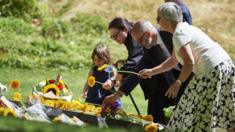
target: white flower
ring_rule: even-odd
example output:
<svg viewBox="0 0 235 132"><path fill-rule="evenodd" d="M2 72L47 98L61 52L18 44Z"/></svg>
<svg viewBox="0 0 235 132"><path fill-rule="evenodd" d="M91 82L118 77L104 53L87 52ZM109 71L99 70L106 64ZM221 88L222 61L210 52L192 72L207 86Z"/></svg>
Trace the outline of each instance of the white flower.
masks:
<svg viewBox="0 0 235 132"><path fill-rule="evenodd" d="M41 88L45 86L46 85L46 81L42 81L38 83L38 86Z"/></svg>
<svg viewBox="0 0 235 132"><path fill-rule="evenodd" d="M4 85L0 83L0 96L6 93L7 91L7 87Z"/></svg>

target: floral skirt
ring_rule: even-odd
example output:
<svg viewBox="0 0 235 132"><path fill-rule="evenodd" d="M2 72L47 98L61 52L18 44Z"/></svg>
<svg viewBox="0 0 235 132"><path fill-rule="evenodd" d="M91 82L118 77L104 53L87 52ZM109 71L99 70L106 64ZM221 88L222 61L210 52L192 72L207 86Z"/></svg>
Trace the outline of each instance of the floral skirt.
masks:
<svg viewBox="0 0 235 132"><path fill-rule="evenodd" d="M203 76L197 76L195 75L189 84L181 98L168 125L172 130L178 132L187 131L187 132L191 131L196 132L207 131L211 131L217 128L227 129L230 128L235 128L235 68L234 64L230 61L225 61L216 66L213 71Z"/></svg>

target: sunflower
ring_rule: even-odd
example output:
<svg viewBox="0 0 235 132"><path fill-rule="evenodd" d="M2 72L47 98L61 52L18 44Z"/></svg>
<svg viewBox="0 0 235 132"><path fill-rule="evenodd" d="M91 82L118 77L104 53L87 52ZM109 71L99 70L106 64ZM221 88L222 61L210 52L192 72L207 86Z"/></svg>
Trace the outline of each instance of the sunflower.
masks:
<svg viewBox="0 0 235 132"><path fill-rule="evenodd" d="M145 131L148 132L157 132L158 130L158 126L156 124L152 123L150 124L145 127Z"/></svg>
<svg viewBox="0 0 235 132"><path fill-rule="evenodd" d="M10 109L6 108L3 112L3 116L5 116L5 117L10 115L16 117L16 113Z"/></svg>
<svg viewBox="0 0 235 132"><path fill-rule="evenodd" d="M95 85L96 81L94 76L89 76L87 82L87 83L89 87L93 87Z"/></svg>
<svg viewBox="0 0 235 132"><path fill-rule="evenodd" d="M18 80L12 80L10 84L11 88L16 89L20 87L20 81Z"/></svg>
<svg viewBox="0 0 235 132"><path fill-rule="evenodd" d="M21 93L17 92L14 92L12 97L13 101L21 102L20 101L22 100L22 96Z"/></svg>
<svg viewBox="0 0 235 132"><path fill-rule="evenodd" d="M42 90L44 94L50 92L48 91L52 91L57 97L59 95L60 91L58 87L56 87L58 86L54 84L50 84L48 85L42 88L44 89Z"/></svg>
<svg viewBox="0 0 235 132"><path fill-rule="evenodd" d="M107 68L109 66L106 64L101 65L103 66L98 67L98 69L96 70L101 71Z"/></svg>

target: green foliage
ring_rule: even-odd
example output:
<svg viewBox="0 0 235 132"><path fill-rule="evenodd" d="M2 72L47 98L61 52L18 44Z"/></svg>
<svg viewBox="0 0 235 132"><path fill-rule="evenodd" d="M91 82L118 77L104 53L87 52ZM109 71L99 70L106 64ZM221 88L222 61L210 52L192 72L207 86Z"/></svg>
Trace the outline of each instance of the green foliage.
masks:
<svg viewBox="0 0 235 132"><path fill-rule="evenodd" d="M17 19L13 17L8 17L6 18L0 18L0 31L3 33L9 32L15 34L20 34L27 35L31 34L36 31L34 27L30 24L21 19Z"/></svg>
<svg viewBox="0 0 235 132"><path fill-rule="evenodd" d="M75 18L74 17L71 21L73 29L79 34L85 34L89 35L87 34L94 36L92 35L97 36L103 34L107 31L107 22L102 19L101 17L97 16L93 16L80 13L78 13Z"/></svg>
<svg viewBox="0 0 235 132"><path fill-rule="evenodd" d="M31 20L35 18L32 16L26 19L19 18L12 15L10 15L7 17L0 17L0 67L8 67L29 69L36 68L56 68L66 70L77 69L81 69L86 67L90 67L92 62L90 55L92 50L96 44L102 42L108 45L114 43L108 39L108 35L106 34L107 22L101 18L97 16L93 16L81 13L78 13L75 18L70 21L62 20L55 16L49 14L39 17L40 25L33 25ZM115 49L112 53L114 58L120 58L120 51L115 47L111 47L111 49ZM36 5L40 12L44 11L48 8L46 6L41 4L40 6L35 3L31 3ZM11 1L13 2L10 4L12 7L15 1ZM27 10L23 13L27 14ZM24 5L28 6L29 4Z"/></svg>
<svg viewBox="0 0 235 132"><path fill-rule="evenodd" d="M39 8L38 10L38 5L37 0L1 0L0 3L1 7L0 5L0 16L8 17L9 16L22 17L27 15L34 16L39 16L38 12Z"/></svg>
<svg viewBox="0 0 235 132"><path fill-rule="evenodd" d="M68 0L66 4L62 6L57 15L60 16L69 11L73 6L74 4L75 6L76 2L75 4L76 0ZM58 8L58 7L57 6L57 8Z"/></svg>
<svg viewBox="0 0 235 132"><path fill-rule="evenodd" d="M64 37L62 36L70 31L69 23L67 22L62 21L54 18L47 18L45 19L44 19L42 24L41 27L42 28L41 31L41 35L46 38L49 37L54 39L58 39Z"/></svg>

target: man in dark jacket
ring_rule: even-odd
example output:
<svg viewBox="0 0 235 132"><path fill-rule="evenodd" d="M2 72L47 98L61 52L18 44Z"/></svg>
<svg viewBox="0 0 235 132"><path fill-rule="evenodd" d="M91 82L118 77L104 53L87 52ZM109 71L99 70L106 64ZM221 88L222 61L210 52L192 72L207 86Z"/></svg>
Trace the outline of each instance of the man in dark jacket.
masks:
<svg viewBox="0 0 235 132"><path fill-rule="evenodd" d="M103 103L109 103L121 97L123 94L128 95L137 85L139 83L144 93L145 99L148 99L148 114L151 114L154 118L154 122L158 122L163 124L167 124L168 120L164 115L163 108L168 106L175 105L177 101L172 99L170 99L164 96L167 90L175 81L180 71L178 67L170 71L154 76L150 78L143 79L138 76L134 75L130 75L125 79L117 92L110 96L106 97ZM132 35L135 40L144 48L144 55L141 61L140 65L138 65L138 71L145 68L151 68L160 64L167 59L171 55L167 49L164 44L168 45L172 45L172 41L168 39L162 40L159 32L150 22L146 21L136 22L132 31ZM134 31L139 28L138 23L148 28L142 31ZM178 100L181 94L185 87L183 84L182 87L177 100Z"/></svg>

